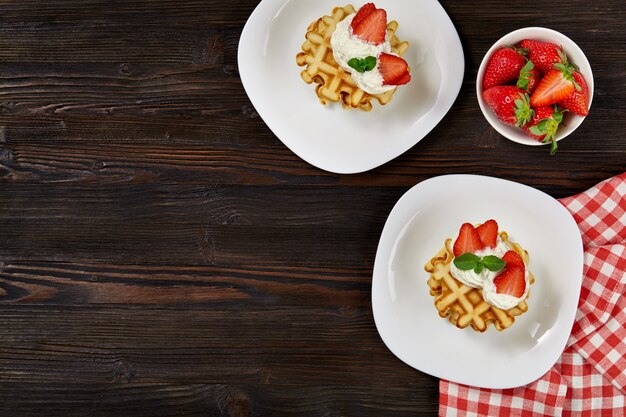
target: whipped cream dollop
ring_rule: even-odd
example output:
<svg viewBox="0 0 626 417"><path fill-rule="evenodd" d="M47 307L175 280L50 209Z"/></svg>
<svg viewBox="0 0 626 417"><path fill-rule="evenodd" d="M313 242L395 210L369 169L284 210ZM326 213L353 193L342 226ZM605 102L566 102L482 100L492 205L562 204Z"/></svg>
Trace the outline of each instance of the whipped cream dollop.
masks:
<svg viewBox="0 0 626 417"><path fill-rule="evenodd" d="M396 85L383 85L383 77L377 66L372 70L361 73L357 71L348 65L348 61L353 58L358 58L362 59L372 55L377 58L383 52L395 55L391 50L391 46L387 34L384 43L377 45L372 44L361 39L352 33L351 23L356 13L352 13L336 24L336 28L331 37L331 47L333 51L333 56L336 62L346 71L350 73L354 81L359 88L370 94L380 94L396 88Z"/></svg>
<svg viewBox="0 0 626 417"><path fill-rule="evenodd" d="M525 293L520 297L515 297L511 295L498 293L493 280L504 271L502 270L495 272L491 271L487 268L483 268L479 274L475 273L474 270L461 270L452 262L450 265L450 271L453 277L465 284L474 288L482 288L483 292L483 297L488 303L504 310L507 310L514 307L527 297L529 290L529 276L528 265L526 265L525 272ZM494 248L485 248L482 250L474 252L475 255L482 257L492 255L502 258L506 252L514 249L508 246L498 235L496 245Z"/></svg>

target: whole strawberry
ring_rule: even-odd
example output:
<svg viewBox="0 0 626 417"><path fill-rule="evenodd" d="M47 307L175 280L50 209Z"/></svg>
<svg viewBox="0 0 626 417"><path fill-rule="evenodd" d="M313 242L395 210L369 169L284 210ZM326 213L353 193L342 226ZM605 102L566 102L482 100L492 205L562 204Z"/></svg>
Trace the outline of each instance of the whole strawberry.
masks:
<svg viewBox="0 0 626 417"><path fill-rule="evenodd" d="M588 94L588 87L582 75L578 71L574 71L572 75L577 84L581 87L580 91L575 89L572 95L558 103L561 107L581 116L587 116L588 114L589 99Z"/></svg>
<svg viewBox="0 0 626 417"><path fill-rule="evenodd" d="M516 86L523 90L527 91L529 93L533 93L539 81L540 77L539 71L535 68L533 62L529 60L520 71Z"/></svg>
<svg viewBox="0 0 626 417"><path fill-rule="evenodd" d="M494 52L488 63L483 80L483 89L488 89L494 86L506 84L517 79L521 69L527 61L520 50L510 47L502 47Z"/></svg>
<svg viewBox="0 0 626 417"><path fill-rule="evenodd" d="M530 122L522 128L528 135L538 141L545 143L551 143L551 155L555 153L557 149L557 143L554 137L559 127L563 120L563 112L556 106L543 106L534 109L534 114Z"/></svg>
<svg viewBox="0 0 626 417"><path fill-rule="evenodd" d="M527 56L534 64L535 68L542 73L546 73L552 69L554 63L560 63L567 64L567 59L562 47L553 43L526 39L521 41L521 47L527 50Z"/></svg>
<svg viewBox="0 0 626 417"><path fill-rule="evenodd" d="M483 91L483 97L486 103L493 111L496 116L503 122L507 124L520 127L526 125L532 118L533 112L530 106L528 94L516 86L496 86Z"/></svg>

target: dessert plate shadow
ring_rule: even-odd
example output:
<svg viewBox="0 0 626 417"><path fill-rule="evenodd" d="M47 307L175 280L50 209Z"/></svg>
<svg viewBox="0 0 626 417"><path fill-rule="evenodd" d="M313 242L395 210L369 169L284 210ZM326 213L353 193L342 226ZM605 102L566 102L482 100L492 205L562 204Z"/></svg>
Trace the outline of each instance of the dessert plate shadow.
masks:
<svg viewBox="0 0 626 417"><path fill-rule="evenodd" d="M347 5L351 2L338 3L334 0L263 0L252 13L243 30L238 47L238 68L244 88L259 115L278 138L299 157L318 168L337 173L356 173L370 170L395 158L416 144L436 126L450 109L460 90L464 73L464 58L462 46L455 28L442 6L435 0L380 0L375 2L378 7L386 9L389 20L399 21L398 37L410 43L409 49L404 56L411 68L412 82L398 89L390 103L382 107L376 102L371 112L342 110L340 103L321 104L314 91L315 86L304 82L299 75L304 67L298 67L295 58L305 40L306 30L310 23L331 12L334 7ZM352 3L357 9L363 3Z"/></svg>
<svg viewBox="0 0 626 417"><path fill-rule="evenodd" d="M577 308L583 272L583 247L579 230L572 216L557 200L536 189L517 183L490 177L471 175L445 175L421 182L401 197L389 215L380 239L373 272L372 293L373 312L377 329L386 346L399 358L412 367L437 377L472 386L501 389L524 385L537 379L547 372L561 355L571 331ZM507 231L511 240L520 244L530 253L529 268L535 276L536 282L531 286L527 312L517 317L513 326L500 332L491 326L482 334L469 328L459 329L438 314L427 283L429 276L423 266L444 244L446 237L455 238L462 223L481 223L491 218L498 222L501 230Z"/></svg>

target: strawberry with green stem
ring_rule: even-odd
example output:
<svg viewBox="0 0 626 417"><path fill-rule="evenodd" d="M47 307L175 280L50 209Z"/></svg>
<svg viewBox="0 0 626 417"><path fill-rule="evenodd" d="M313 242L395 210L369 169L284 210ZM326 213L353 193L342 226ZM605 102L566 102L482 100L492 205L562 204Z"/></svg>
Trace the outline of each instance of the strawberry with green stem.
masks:
<svg viewBox="0 0 626 417"><path fill-rule="evenodd" d="M553 69L553 64L558 63L567 64L567 57L562 47L554 43L525 39L520 42L521 47L528 51L527 54L527 58L534 63L535 68L542 73L546 73Z"/></svg>
<svg viewBox="0 0 626 417"><path fill-rule="evenodd" d="M531 119L533 115L533 111L530 106L529 97L527 93L515 86L497 86L483 91L483 97L487 105L491 108L498 119L507 124L520 127L526 125Z"/></svg>
<svg viewBox="0 0 626 417"><path fill-rule="evenodd" d="M531 94L533 93L540 79L540 75L538 70L534 66L533 62L529 60L521 69L519 72L519 76L517 80L516 86L521 89L526 91Z"/></svg>
<svg viewBox="0 0 626 417"><path fill-rule="evenodd" d="M524 55L525 51L521 49L506 46L495 51L488 62L483 79L483 89L488 89L495 86L506 84L517 79L522 68L526 62Z"/></svg>
<svg viewBox="0 0 626 417"><path fill-rule="evenodd" d="M556 132L563 121L563 112L556 106L542 106L534 109L534 114L530 122L522 128L529 136L543 143L551 143L551 147L550 154L553 155L557 150L557 142L555 139Z"/></svg>

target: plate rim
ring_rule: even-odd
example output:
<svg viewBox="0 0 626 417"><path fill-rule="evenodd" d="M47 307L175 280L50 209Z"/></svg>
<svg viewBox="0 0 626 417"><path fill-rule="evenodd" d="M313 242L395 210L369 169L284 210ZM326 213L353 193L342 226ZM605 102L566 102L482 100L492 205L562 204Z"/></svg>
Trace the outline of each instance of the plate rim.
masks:
<svg viewBox="0 0 626 417"><path fill-rule="evenodd" d="M569 211L553 197L546 193L533 187L510 180L483 175L467 174L447 174L429 178L416 184L404 193L395 203L386 220L377 247L372 275L372 288L371 292L372 312L376 328L385 346L398 358L406 364L419 371L441 379L476 387L492 389L504 389L513 388L525 385L538 379L552 368L566 347L575 319L584 273L584 248L581 234L577 224ZM386 264L390 261L391 255L381 259L381 244L389 229L394 211L402 208L402 202L407 200L416 193L426 184L438 181L452 180L456 178L468 178L500 182L526 189L552 201L560 207L567 216L567 221L578 231L576 244L579 249L579 262L575 267L577 271L577 284L570 302L573 306L568 312L568 316L564 318L564 327L568 329L567 335L562 340L558 339L559 345L558 354L544 365L531 374L532 378L528 377L523 378L514 376L507 378L494 379L494 383L474 383L472 378L462 377L458 378L446 371L442 372L432 367L428 369L422 366L416 366L410 358L405 357L404 353L398 352L395 345L387 339L391 337L387 333L382 322L380 307L375 299L378 297L376 288L385 283L375 285L384 278L387 279ZM401 231L409 223L405 222L399 226ZM380 270L385 273L381 278ZM397 239L397 234L391 237ZM391 249L386 250L391 253ZM385 266L381 265L385 261Z"/></svg>
<svg viewBox="0 0 626 417"><path fill-rule="evenodd" d="M338 174L354 174L370 171L395 159L413 147L433 131L445 117L458 99L465 77L465 55L459 34L451 18L439 1L435 0L426 0L443 14L445 24L438 28L440 32L452 37L453 45L448 45L448 49L454 52L447 52L448 56L455 60L457 71L446 78L444 73L440 85L448 85L449 91L439 104L437 99L423 115L429 114L436 109L436 113L423 132L412 132L410 126L403 137L408 138L407 143L401 146L380 160L371 161L364 159L357 163L353 162L348 166L337 166L327 163L322 158L312 157L304 152L294 149L293 143L287 138L281 137L277 132L279 131L276 120L268 116L265 110L265 106L252 91L254 90L248 65L242 65L246 60L246 44L251 41L253 26L265 10L272 10L279 9L292 0L262 0L255 8L247 20L243 28L238 42L237 61L239 75L246 94L254 108L268 128L291 152L309 164L325 171ZM265 33L272 23L263 24L261 33Z"/></svg>

